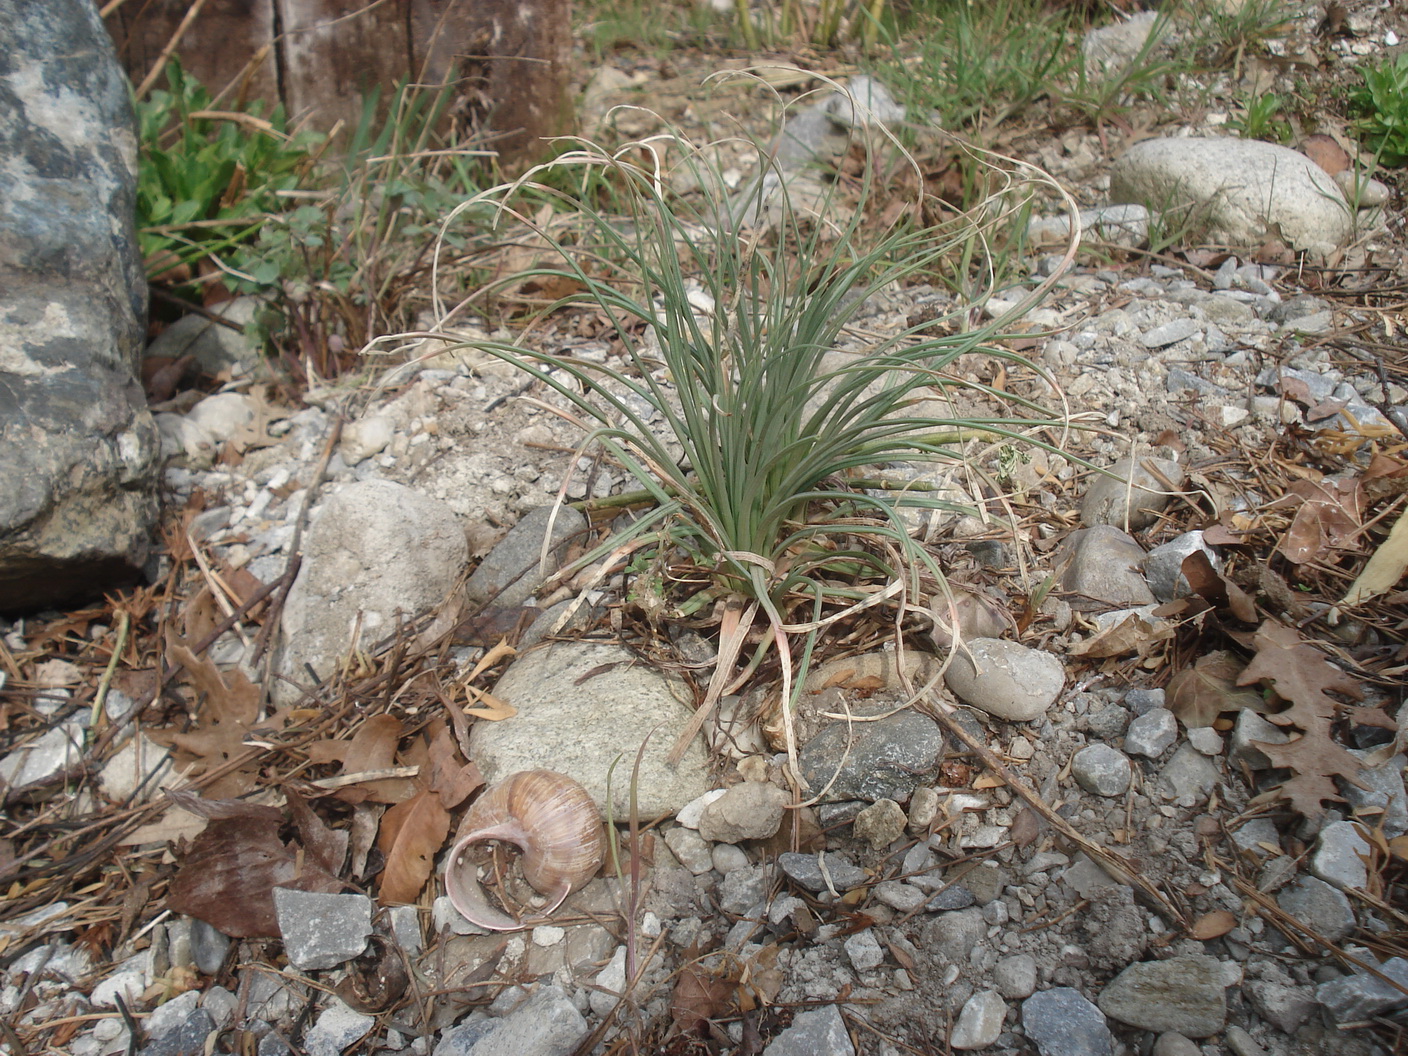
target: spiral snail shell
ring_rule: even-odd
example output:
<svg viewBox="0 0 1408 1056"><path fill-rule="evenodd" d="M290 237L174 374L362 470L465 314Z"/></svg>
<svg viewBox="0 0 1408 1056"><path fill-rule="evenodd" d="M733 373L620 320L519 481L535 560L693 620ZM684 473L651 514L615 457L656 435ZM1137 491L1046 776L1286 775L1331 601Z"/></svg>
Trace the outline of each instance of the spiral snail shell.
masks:
<svg viewBox="0 0 1408 1056"><path fill-rule="evenodd" d="M487 789L468 811L445 865L446 892L455 908L469 921L487 929L501 931L514 930L541 922L557 909L574 888L588 880L599 868L606 852L602 820L595 803L581 785L565 775L547 770L532 770L515 773ZM490 841L503 841L521 849L520 867L525 881L552 901L537 917L518 919L490 905L476 877L476 865L464 856L470 846Z"/></svg>

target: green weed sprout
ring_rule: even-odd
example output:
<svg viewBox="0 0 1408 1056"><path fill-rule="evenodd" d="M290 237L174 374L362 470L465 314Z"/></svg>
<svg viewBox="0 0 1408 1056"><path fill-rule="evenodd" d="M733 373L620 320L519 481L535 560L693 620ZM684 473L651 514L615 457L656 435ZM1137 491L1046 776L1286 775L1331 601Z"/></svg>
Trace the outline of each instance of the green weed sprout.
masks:
<svg viewBox="0 0 1408 1056"><path fill-rule="evenodd" d="M1378 163L1390 167L1408 166L1408 54L1399 54L1396 59L1365 67L1362 71L1364 84L1350 95L1350 108L1360 116L1354 126L1376 153Z"/></svg>
<svg viewBox="0 0 1408 1056"><path fill-rule="evenodd" d="M309 132L290 133L281 106L263 118L263 103L254 102L239 110L214 110L210 93L172 58L166 68L168 88L151 92L146 98L134 101L139 129L137 212L140 245L146 258L163 271L177 262L190 262L254 238L268 215L286 207L279 194L302 186L315 162L322 135Z"/></svg>
<svg viewBox="0 0 1408 1056"><path fill-rule="evenodd" d="M1017 405L1022 417L929 417L915 405L965 385L948 370L961 355L981 352L1041 371L990 342L1046 294L1056 279L1047 279L1001 318L975 326L985 296L953 305L950 314L878 338L867 354L836 359L838 341L867 298L989 240L1020 211L1020 187L993 198L978 217L945 227L869 229L870 187L851 205L842 204L840 180L814 213L783 199L780 220L769 230L739 230L734 218L763 212L731 198L709 152L670 132L609 151L587 142L511 182L473 196L445 219L447 233L460 213L494 203L501 223L529 229L557 260L517 276L566 281L583 291L554 305L587 304L609 317L626 349L627 370L488 340L455 341L453 333L396 336L387 342L434 337L504 359L554 391L571 408L563 413L628 473L654 504L573 568L599 562L600 577L630 555L705 573L688 607L721 609L719 658L693 725L675 744L676 760L722 695L742 685L770 648L779 654L788 753L799 789L790 716L821 630L861 609L918 598L922 573L943 584L941 569L906 527L904 508L953 509L920 490L867 490L855 476L861 469L895 461L965 464L976 442L1027 445L1037 430L1064 426L1040 406L969 383L981 396ZM548 170L565 166L601 175L592 204L575 199ZM667 192L671 159L701 190L687 198ZM762 624L761 642L740 675L735 668L753 625ZM1054 185L1043 173L1021 166L1022 179ZM566 210L578 215L577 229L568 234L560 222ZM545 201L555 205L557 222L541 223ZM755 145L763 167L770 155Z"/></svg>

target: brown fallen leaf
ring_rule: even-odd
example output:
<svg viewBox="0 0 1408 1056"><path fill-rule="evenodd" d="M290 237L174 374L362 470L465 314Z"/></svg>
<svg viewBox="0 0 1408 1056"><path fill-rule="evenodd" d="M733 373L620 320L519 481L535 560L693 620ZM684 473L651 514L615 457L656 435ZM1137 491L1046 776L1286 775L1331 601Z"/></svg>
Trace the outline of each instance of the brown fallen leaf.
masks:
<svg viewBox="0 0 1408 1056"><path fill-rule="evenodd" d="M1158 643L1175 637L1176 631L1167 621L1160 619L1152 620L1139 613L1132 613L1115 625L1070 648L1071 655L1095 658L1104 658L1136 653L1142 657L1148 655Z"/></svg>
<svg viewBox="0 0 1408 1056"><path fill-rule="evenodd" d="M205 773L248 751L245 739L260 713L260 690L239 670L222 672L208 656L197 657L184 641L174 638L167 651L168 661L183 668L186 679L197 693L196 729L190 732L147 730L149 737L160 746L175 749L177 767L188 767L192 774ZM251 757L249 764L221 778L205 790L212 798L234 796L248 791L253 782Z"/></svg>
<svg viewBox="0 0 1408 1056"><path fill-rule="evenodd" d="M1258 652L1237 680L1240 685L1263 683L1290 704L1286 710L1267 714L1266 718L1280 726L1298 729L1301 735L1284 745L1255 741L1274 767L1291 769L1293 775L1281 785L1280 794L1298 812L1313 821L1324 814L1323 801L1341 799L1333 778L1337 776L1356 783L1362 763L1334 739L1332 725L1339 712L1348 706L1329 694L1335 693L1357 701L1364 695L1358 682L1333 664L1322 651L1304 640L1296 630L1268 620L1257 631L1254 640ZM1377 709L1355 708L1356 714Z"/></svg>
<svg viewBox="0 0 1408 1056"><path fill-rule="evenodd" d="M321 740L308 745L305 750L310 761L319 764L339 763L343 775L380 772L394 767L403 729L400 719L388 714L368 716L350 740ZM340 788L333 795L348 804L369 801L398 804L416 793L415 782L406 778L375 778Z"/></svg>
<svg viewBox="0 0 1408 1056"><path fill-rule="evenodd" d="M1186 557L1181 564L1181 571L1193 591L1216 609L1225 609L1242 623L1254 623L1258 619L1255 603L1242 589L1214 568L1206 552L1198 549Z"/></svg>
<svg viewBox="0 0 1408 1056"><path fill-rule="evenodd" d="M1199 658L1191 668L1186 668L1174 675L1166 688L1166 705L1187 729L1212 726L1220 714L1248 708L1259 711L1265 708L1263 696L1258 692L1239 687L1238 681L1244 667L1231 652L1219 650Z"/></svg>
<svg viewBox="0 0 1408 1056"><path fill-rule="evenodd" d="M1324 171L1332 176L1350 168L1351 160L1349 155L1331 135L1319 133L1307 137L1300 146L1300 151Z"/></svg>
<svg viewBox="0 0 1408 1056"><path fill-rule="evenodd" d="M486 782L475 763L465 761L454 736L442 720L438 720L430 727L429 762L429 788L439 796L442 806L449 811L458 807Z"/></svg>
<svg viewBox="0 0 1408 1056"><path fill-rule="evenodd" d="M1237 924L1236 918L1230 911L1220 910L1207 913L1194 922L1189 931L1190 936L1199 941L1207 941L1223 936L1235 928Z"/></svg>
<svg viewBox="0 0 1408 1056"><path fill-rule="evenodd" d="M275 808L233 800L207 800L193 793L176 791L167 793L184 809L212 818L179 859L178 869L169 886L166 909L196 917L232 937L279 937L272 890L281 887L311 892L338 893L345 885L296 844L285 843L279 833L284 821L283 813Z"/></svg>
<svg viewBox="0 0 1408 1056"><path fill-rule="evenodd" d="M378 898L382 905L414 903L433 871L435 855L443 845L449 833L450 815L441 804L439 797L423 786L413 797L390 808L382 817L378 846L385 858L386 864L382 874Z"/></svg>
<svg viewBox="0 0 1408 1056"><path fill-rule="evenodd" d="M709 1022L721 1018L730 1012L737 987L735 982L708 970L699 960L699 951L693 947L687 953L688 960L680 970L670 1001L670 1011L673 1033L707 1035Z"/></svg>
<svg viewBox="0 0 1408 1056"><path fill-rule="evenodd" d="M1363 485L1359 479L1338 479L1329 478L1319 481L1301 480L1294 483L1285 496L1269 505L1268 509L1295 508L1295 513L1279 547L1291 563L1300 564L1314 560L1332 549L1346 549L1358 541L1362 530L1363 510Z"/></svg>

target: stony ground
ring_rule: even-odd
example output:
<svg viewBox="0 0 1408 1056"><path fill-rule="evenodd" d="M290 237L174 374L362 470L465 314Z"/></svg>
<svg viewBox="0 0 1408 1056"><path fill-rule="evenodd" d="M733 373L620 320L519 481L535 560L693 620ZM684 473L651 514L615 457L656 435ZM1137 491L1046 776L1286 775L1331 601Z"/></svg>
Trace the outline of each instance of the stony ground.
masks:
<svg viewBox="0 0 1408 1056"><path fill-rule="evenodd" d="M794 812L764 687L736 701L681 772L630 757L648 729L701 692L713 652L708 624L672 623L665 642L622 576L545 586L533 577L548 504L618 494L627 484L513 369L485 355L438 353L333 383L286 407L249 381L158 407L169 448L170 533L152 586L98 608L5 627L6 804L0 1041L12 1053L352 1052L493 1053L645 1052L1175 1054L1389 1053L1408 1044L1402 593L1336 609L1402 511L1408 366L1400 339L1407 286L1398 190L1390 206L1346 251L1311 259L1271 246L1086 251L1011 344L1040 370L962 361L958 379L991 386L990 396L946 394L970 414L998 409L1001 394L1064 399L1077 431L1033 431L1069 456L977 445L952 473L925 478L979 510L918 525L960 595L971 654L936 669L945 616L907 619L905 664L894 663L893 629L858 622L833 638L798 719L801 770L822 801ZM540 925L504 934L473 926L446 899L439 856L476 787L531 765L596 771L624 752L613 787L619 854ZM1017 144L1089 206L1105 205L1116 132L1087 130ZM459 329L623 366L620 341L590 313L562 312L523 334L478 317ZM596 79L600 105L647 95L667 119L706 124L742 96L707 103L642 59ZM918 285L872 297L847 333L846 353L953 301L943 287ZM1362 4L1329 56L1380 48L1400 15ZM554 528L566 556L601 528L567 512ZM587 588L586 602L554 642L542 613ZM236 363L248 354L216 327L191 352ZM1205 135L1222 123L1212 109L1175 126ZM1024 272L1049 275L1057 259L1033 252ZM172 801L158 789L185 782L201 793ZM363 633L350 657L349 597Z"/></svg>

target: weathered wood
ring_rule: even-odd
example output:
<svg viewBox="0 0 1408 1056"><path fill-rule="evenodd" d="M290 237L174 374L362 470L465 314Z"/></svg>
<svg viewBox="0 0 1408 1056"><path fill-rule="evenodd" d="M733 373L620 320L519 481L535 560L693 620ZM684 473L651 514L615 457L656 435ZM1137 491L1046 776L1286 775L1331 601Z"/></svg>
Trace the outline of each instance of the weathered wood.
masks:
<svg viewBox="0 0 1408 1056"><path fill-rule="evenodd" d="M245 99L279 100L277 58L271 45L275 38L274 0L208 0L185 32L176 50L185 67L215 95L230 85L237 94L243 86ZM156 62L190 7L190 0L150 0L146 2L128 2L115 10L106 23L122 64L133 84L140 84ZM263 58L251 67L263 48Z"/></svg>
<svg viewBox="0 0 1408 1056"><path fill-rule="evenodd" d="M461 124L483 134L509 166L536 159L548 150L545 139L568 131L571 119L568 79L571 50L571 0L298 0L206 0L175 49L188 71L215 93L248 74L246 97L281 100L290 119L327 131L340 120L354 126L362 111L362 95L379 86L384 92L403 79L429 86L445 85L453 75L458 98L454 113ZM139 84L191 9L191 0L132 0L116 9L107 23L130 77ZM250 74L246 67L262 51L265 58Z"/></svg>
<svg viewBox="0 0 1408 1056"><path fill-rule="evenodd" d="M544 139L568 132L572 116L568 85L571 42L571 0L410 0L410 24L416 65L425 83L443 84L451 69L459 70L460 114L491 138L489 144L510 165L541 156L548 149Z"/></svg>
<svg viewBox="0 0 1408 1056"><path fill-rule="evenodd" d="M283 96L289 115L328 131L341 119L354 127L362 109L361 96L379 85L385 90L410 74L410 60L405 3L368 4L366 0L277 0L283 33L280 42Z"/></svg>

